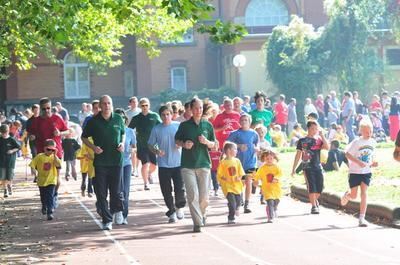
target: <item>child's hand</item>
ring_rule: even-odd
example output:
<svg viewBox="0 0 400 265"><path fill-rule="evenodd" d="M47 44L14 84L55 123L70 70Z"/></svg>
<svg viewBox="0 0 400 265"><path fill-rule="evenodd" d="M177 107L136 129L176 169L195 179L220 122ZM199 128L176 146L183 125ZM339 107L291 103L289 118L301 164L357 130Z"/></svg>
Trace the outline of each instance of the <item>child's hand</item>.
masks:
<svg viewBox="0 0 400 265"><path fill-rule="evenodd" d="M9 150L8 149L7 154L13 154L15 152L13 150Z"/></svg>
<svg viewBox="0 0 400 265"><path fill-rule="evenodd" d="M273 178L272 181L272 183L279 183L279 179L275 178Z"/></svg>
<svg viewBox="0 0 400 265"><path fill-rule="evenodd" d="M378 163L379 162L376 161L372 162L371 167L378 167Z"/></svg>

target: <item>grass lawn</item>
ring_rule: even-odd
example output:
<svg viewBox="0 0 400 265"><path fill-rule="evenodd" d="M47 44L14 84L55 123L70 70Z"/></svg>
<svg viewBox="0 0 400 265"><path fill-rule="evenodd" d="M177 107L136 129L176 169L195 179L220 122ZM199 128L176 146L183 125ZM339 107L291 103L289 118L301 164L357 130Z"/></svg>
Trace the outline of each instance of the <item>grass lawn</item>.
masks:
<svg viewBox="0 0 400 265"><path fill-rule="evenodd" d="M373 169L372 181L368 193L368 198L369 202L377 202L396 207L400 207L400 163L393 160L392 155L394 144L391 142L380 146L376 150L376 160L380 163L378 167ZM337 192L341 194L348 189L348 168L344 163L341 167L340 171L329 172L324 174L325 178L325 191ZM282 168L284 173L283 187L287 189L293 184L305 185L305 183L303 175L296 175L293 179L290 176L295 154L292 150L282 150L284 152L279 154L280 160L279 164Z"/></svg>

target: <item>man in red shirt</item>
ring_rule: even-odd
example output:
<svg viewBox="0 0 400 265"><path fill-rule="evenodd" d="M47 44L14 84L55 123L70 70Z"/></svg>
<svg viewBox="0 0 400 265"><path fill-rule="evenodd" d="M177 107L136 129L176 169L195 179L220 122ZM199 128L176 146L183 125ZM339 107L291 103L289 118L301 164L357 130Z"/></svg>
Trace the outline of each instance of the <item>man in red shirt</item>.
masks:
<svg viewBox="0 0 400 265"><path fill-rule="evenodd" d="M275 124L276 124L280 125L283 132L286 132L287 130L288 116L288 107L286 103L285 102L285 95L281 94L279 97L279 101L276 104L274 109L275 117Z"/></svg>
<svg viewBox="0 0 400 265"><path fill-rule="evenodd" d="M213 121L213 125L216 137L219 143L219 148L222 149L224 143L229 136L231 132L240 128L240 124L239 122L240 118L240 114L234 111L233 110L233 102L230 98L226 98L223 103L224 111L216 116L215 120Z"/></svg>

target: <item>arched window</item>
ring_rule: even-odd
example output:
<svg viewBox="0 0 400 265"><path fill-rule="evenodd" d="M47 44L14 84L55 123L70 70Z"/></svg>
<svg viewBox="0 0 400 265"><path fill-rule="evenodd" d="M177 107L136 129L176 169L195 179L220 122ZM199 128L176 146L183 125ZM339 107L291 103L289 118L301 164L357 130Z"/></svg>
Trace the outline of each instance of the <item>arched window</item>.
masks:
<svg viewBox="0 0 400 265"><path fill-rule="evenodd" d="M286 6L282 0L251 0L246 9L245 16L245 24L247 27L268 26L284 25L288 24L289 20L289 12Z"/></svg>
<svg viewBox="0 0 400 265"><path fill-rule="evenodd" d="M70 51L64 58L64 80L65 98L90 98L89 75L89 67L87 62L83 61L77 57Z"/></svg>

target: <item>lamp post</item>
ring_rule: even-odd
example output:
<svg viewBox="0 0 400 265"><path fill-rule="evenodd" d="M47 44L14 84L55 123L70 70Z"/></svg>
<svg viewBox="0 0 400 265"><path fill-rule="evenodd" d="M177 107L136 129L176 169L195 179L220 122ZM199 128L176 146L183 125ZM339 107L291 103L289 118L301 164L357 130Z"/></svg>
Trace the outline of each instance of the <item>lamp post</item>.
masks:
<svg viewBox="0 0 400 265"><path fill-rule="evenodd" d="M243 83L241 75L241 71L242 67L244 67L246 63L246 57L242 54L238 54L233 57L233 65L238 69L239 77L239 95L241 98L242 94L243 86L242 82Z"/></svg>

